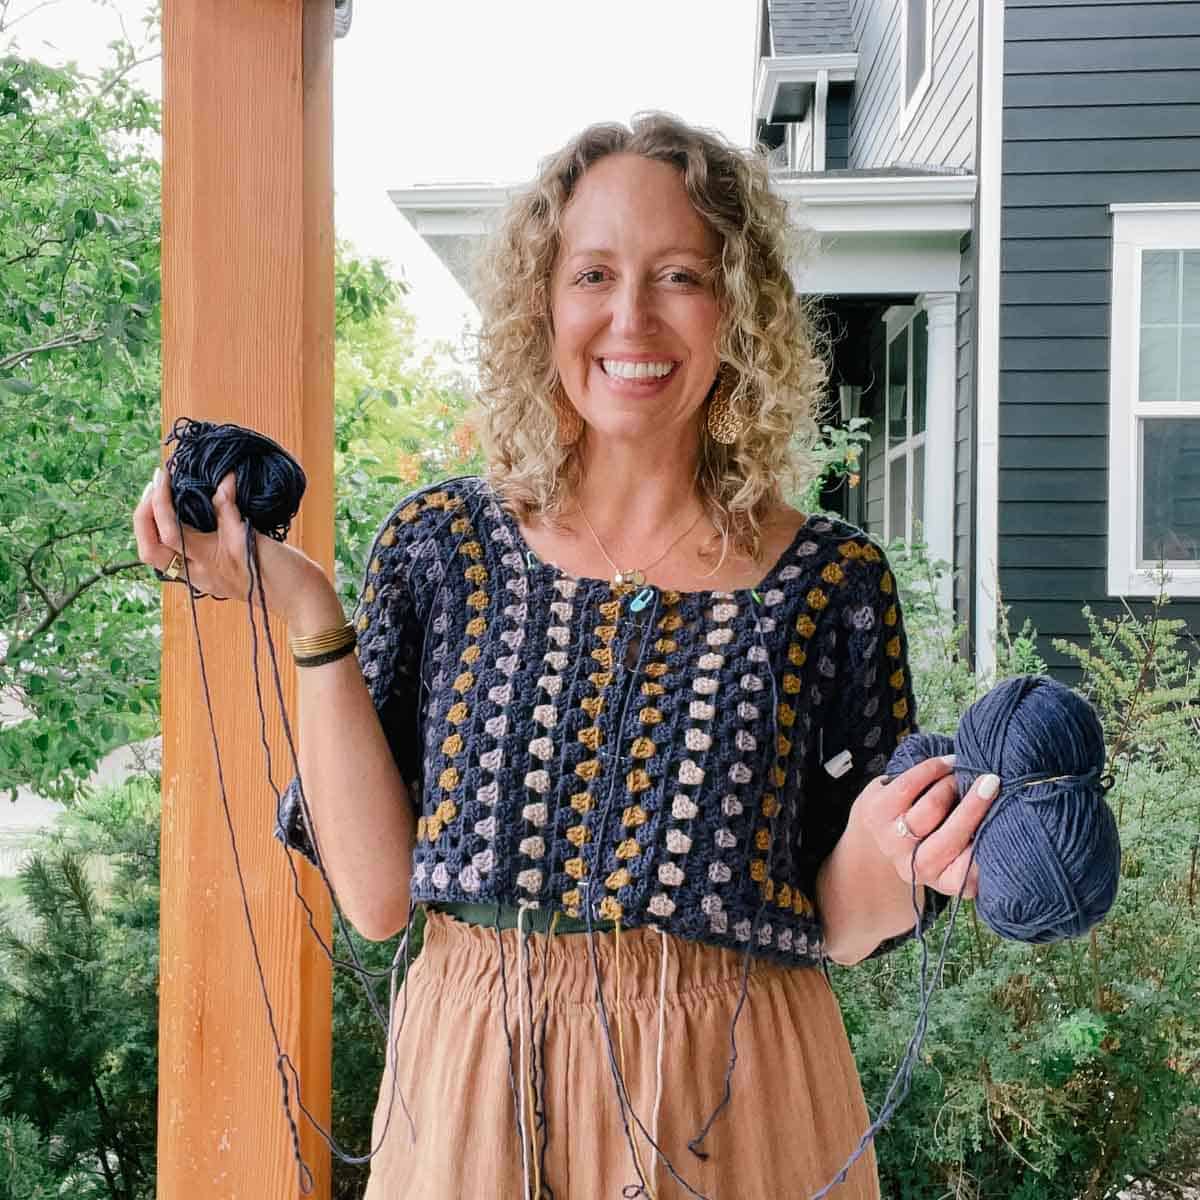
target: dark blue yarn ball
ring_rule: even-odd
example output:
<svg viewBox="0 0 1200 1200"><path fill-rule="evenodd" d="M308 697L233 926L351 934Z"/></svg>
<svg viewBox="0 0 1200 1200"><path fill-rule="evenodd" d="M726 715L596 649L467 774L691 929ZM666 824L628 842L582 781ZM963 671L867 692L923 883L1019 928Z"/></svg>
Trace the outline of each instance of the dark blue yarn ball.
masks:
<svg viewBox="0 0 1200 1200"><path fill-rule="evenodd" d="M1115 818L1105 799L1102 781L1106 753L1102 728L1093 707L1069 687L1045 676L1026 676L1003 681L964 712L954 741L941 735L913 734L900 745L887 765L891 777L929 757L954 752L960 796L980 775L990 772L1001 777L1001 791L976 835L976 857L980 875L977 911L987 926L1002 937L1036 944L1082 935L1105 917L1115 900L1120 871L1120 844Z"/></svg>
<svg viewBox="0 0 1200 1200"><path fill-rule="evenodd" d="M224 476L233 470L236 482L236 503L244 518L259 532L281 542L285 538L305 492L307 481L302 467L288 452L267 436L231 423L219 424L180 417L163 444L176 444L166 464L176 510L181 521L203 532L213 532L218 527L212 497Z"/></svg>

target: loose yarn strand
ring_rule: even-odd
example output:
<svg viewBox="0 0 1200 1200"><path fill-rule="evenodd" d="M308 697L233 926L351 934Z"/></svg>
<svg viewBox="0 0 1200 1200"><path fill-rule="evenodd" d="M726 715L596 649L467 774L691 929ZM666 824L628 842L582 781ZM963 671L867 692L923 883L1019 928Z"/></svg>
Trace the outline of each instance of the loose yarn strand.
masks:
<svg viewBox="0 0 1200 1200"><path fill-rule="evenodd" d="M271 635L254 528L246 522L247 561L251 595L247 597L254 669L255 694L260 720L260 735L266 756L268 781L276 792L278 810L280 795L274 784L270 749L266 737L266 721L258 668L258 633L251 596L257 586L263 626L263 631L285 735L297 780L302 812L319 874L330 897L332 908L351 953L351 963L338 959L316 929L314 913L301 894L298 875L290 853L287 857L293 880L293 890L307 916L307 922L319 945L335 968L347 969L358 979L374 1015L385 1034L385 1052L390 1052L393 1014L390 1008L385 1019L380 1011L376 997L368 979L385 977L383 972L370 972L362 964L334 889L325 869L304 792L295 743L283 698L282 683L273 639ZM377 1144L364 1156L348 1155L301 1103L301 1109L339 1160L351 1165L362 1165L372 1160L385 1143L397 1096L409 1126L410 1140L415 1143L415 1122L393 1072L391 1098L386 1119ZM386 975L389 981L389 995L394 994L396 959L402 949L407 962L408 933L414 910L411 900L404 935ZM299 1079L296 1084L299 1103Z"/></svg>
<svg viewBox="0 0 1200 1200"><path fill-rule="evenodd" d="M657 1188L657 1172L659 1157L658 1147L654 1143L659 1139L659 1122L661 1105L663 1094L663 1051L665 1040L665 1026L668 953L668 937L665 929L660 929L660 969L657 1032L656 1063L656 1084L651 1125L653 1133L653 1148L651 1166L651 1181Z"/></svg>
<svg viewBox="0 0 1200 1200"><path fill-rule="evenodd" d="M520 1124L522 1155L523 1187L523 1200L533 1200L530 1184L530 1159L533 1153L530 1144L531 1131L527 1125L527 1089L529 1085L527 1050L526 1012L524 996L527 980L525 964L525 920L528 909L527 903L523 901L518 910L517 935L518 978L518 1021L521 1089L520 1102Z"/></svg>
<svg viewBox="0 0 1200 1200"><path fill-rule="evenodd" d="M292 1112L287 1074L283 1066L291 1061L283 1049L270 998L245 884L245 880L224 779L223 765L216 730L206 666L203 655L195 598L190 580L183 523L180 527L181 549L184 562L184 575L189 591L189 603L199 656L200 679L205 700L223 813L230 841L236 875L257 978L266 1009L269 1028L276 1053L276 1066L280 1080L284 1110L292 1141L294 1157L298 1165L301 1191L306 1195L312 1192L315 1179L302 1154L298 1126Z"/></svg>

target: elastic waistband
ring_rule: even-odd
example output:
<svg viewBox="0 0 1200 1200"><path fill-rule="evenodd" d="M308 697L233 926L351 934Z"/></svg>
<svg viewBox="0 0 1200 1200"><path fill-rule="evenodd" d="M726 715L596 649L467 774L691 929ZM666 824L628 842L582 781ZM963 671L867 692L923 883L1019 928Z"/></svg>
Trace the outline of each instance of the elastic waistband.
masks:
<svg viewBox="0 0 1200 1200"><path fill-rule="evenodd" d="M495 906L479 906L491 910L491 919L483 924L467 924L429 904L422 949L412 968L413 979L448 996L458 996L474 1005L497 1006L514 1005L521 986L552 1007L592 1009L596 1002L597 972L609 1003L617 998L632 1008L655 1006L663 989L669 1006L691 993L738 990L746 973L751 988L757 988L765 979L779 977L788 986L816 986L809 978L822 973L781 966L728 949L684 939L646 926L579 937L529 933L527 920L520 935L515 928L495 928Z"/></svg>
<svg viewBox="0 0 1200 1200"><path fill-rule="evenodd" d="M517 929L521 911L518 905L460 902L430 902L424 907L448 915L468 925L506 930ZM571 917L560 911L541 908L527 908L523 926L528 932L549 933L552 924L556 934L588 932L586 920ZM609 932L615 927L612 922L597 919L592 922L592 931Z"/></svg>

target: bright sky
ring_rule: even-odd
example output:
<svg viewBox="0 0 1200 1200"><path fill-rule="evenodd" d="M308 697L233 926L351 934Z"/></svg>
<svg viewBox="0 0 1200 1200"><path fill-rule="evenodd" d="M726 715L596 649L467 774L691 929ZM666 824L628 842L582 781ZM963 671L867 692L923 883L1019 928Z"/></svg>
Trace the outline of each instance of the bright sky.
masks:
<svg viewBox="0 0 1200 1200"><path fill-rule="evenodd" d="M387 258L413 285L409 300L424 338L456 338L472 307L455 282L387 198L387 188L427 182L517 182L529 176L539 160L590 121L624 120L641 108L664 108L744 143L749 138L756 0L457 0L432 3L407 0L356 0L350 36L337 42L335 58L335 180L337 230L363 253ZM84 71L94 71L108 59L107 44L120 35L120 18L137 39L148 0L62 0L33 12L37 0L11 0L10 18L31 11L12 31L25 51L47 61L75 60ZM142 87L161 95L158 63L137 74Z"/></svg>

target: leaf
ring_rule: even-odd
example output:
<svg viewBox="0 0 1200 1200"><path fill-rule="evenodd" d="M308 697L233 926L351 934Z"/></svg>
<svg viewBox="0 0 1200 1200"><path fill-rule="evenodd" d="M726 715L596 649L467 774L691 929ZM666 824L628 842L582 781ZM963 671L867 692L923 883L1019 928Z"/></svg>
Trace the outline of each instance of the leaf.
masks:
<svg viewBox="0 0 1200 1200"><path fill-rule="evenodd" d="M36 388L30 381L14 377L0 377L0 388L18 396L30 395L35 392Z"/></svg>

